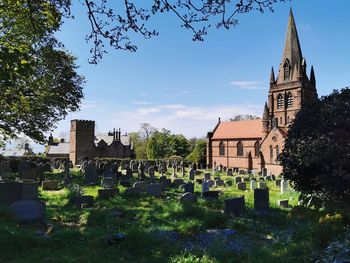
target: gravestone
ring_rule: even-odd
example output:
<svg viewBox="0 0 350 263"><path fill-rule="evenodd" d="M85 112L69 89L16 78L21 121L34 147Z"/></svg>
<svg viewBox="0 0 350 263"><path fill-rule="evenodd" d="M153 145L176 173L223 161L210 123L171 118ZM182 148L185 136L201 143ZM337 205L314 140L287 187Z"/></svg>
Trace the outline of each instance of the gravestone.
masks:
<svg viewBox="0 0 350 263"><path fill-rule="evenodd" d="M154 183L156 184L149 184L147 187L147 193L152 196L156 197L160 197L162 192L162 185L158 183Z"/></svg>
<svg viewBox="0 0 350 263"><path fill-rule="evenodd" d="M269 208L269 190L267 189L255 189L254 192L254 209L259 211L260 210L268 210Z"/></svg>
<svg viewBox="0 0 350 263"><path fill-rule="evenodd" d="M205 191L207 192L203 192L202 195L205 199L210 200L218 199L219 192L217 191Z"/></svg>
<svg viewBox="0 0 350 263"><path fill-rule="evenodd" d="M288 208L289 202L289 200L287 199L283 199L285 200L278 200L277 203L278 206L284 208Z"/></svg>
<svg viewBox="0 0 350 263"><path fill-rule="evenodd" d="M278 188L282 187L281 186L281 179L277 179L275 182L275 186Z"/></svg>
<svg viewBox="0 0 350 263"><path fill-rule="evenodd" d="M220 179L216 179L218 180L215 180L215 186L220 187L220 186L224 186L224 181Z"/></svg>
<svg viewBox="0 0 350 263"><path fill-rule="evenodd" d="M189 171L189 180L194 180L195 178L195 171L192 167Z"/></svg>
<svg viewBox="0 0 350 263"><path fill-rule="evenodd" d="M224 213L227 214L232 214L235 216L239 216L244 211L245 207L245 201L244 196L240 196L242 197L239 197L227 199L224 200Z"/></svg>
<svg viewBox="0 0 350 263"><path fill-rule="evenodd" d="M144 181L138 181L140 182L135 182L133 185L134 188L141 188L139 189L143 192L146 192L147 190L147 183Z"/></svg>
<svg viewBox="0 0 350 263"><path fill-rule="evenodd" d="M52 180L45 180L47 181L42 181L42 190L47 191L54 191L59 190L59 186L58 181Z"/></svg>
<svg viewBox="0 0 350 263"><path fill-rule="evenodd" d="M225 183L226 186L232 186L233 184L231 180L226 180Z"/></svg>
<svg viewBox="0 0 350 263"><path fill-rule="evenodd" d="M182 179L175 179L174 178L173 183L175 186L179 186L183 184L184 184L184 180Z"/></svg>
<svg viewBox="0 0 350 263"><path fill-rule="evenodd" d="M136 187L138 188L136 188L132 187L130 188L126 188L124 192L124 195L129 196L137 196L141 194L141 188Z"/></svg>
<svg viewBox="0 0 350 263"><path fill-rule="evenodd" d="M268 181L272 181L272 180L271 176L267 175L269 176L266 176L266 180Z"/></svg>
<svg viewBox="0 0 350 263"><path fill-rule="evenodd" d="M202 184L202 194L206 192L208 192L210 187L209 188L209 183L206 181L205 180Z"/></svg>
<svg viewBox="0 0 350 263"><path fill-rule="evenodd" d="M22 195L21 199L38 199L38 183L23 183L22 188Z"/></svg>
<svg viewBox="0 0 350 263"><path fill-rule="evenodd" d="M263 168L261 172L261 173L263 177L267 176L267 169L265 168Z"/></svg>
<svg viewBox="0 0 350 263"><path fill-rule="evenodd" d="M250 190L252 190L256 189L256 181L255 180L251 180L250 183Z"/></svg>
<svg viewBox="0 0 350 263"><path fill-rule="evenodd" d="M243 177L243 182L250 182L250 178L249 177L245 177L244 179Z"/></svg>
<svg viewBox="0 0 350 263"><path fill-rule="evenodd" d="M94 203L93 196L87 195L83 195L81 196L76 196L71 198L71 202L75 204L78 208L88 207L92 207Z"/></svg>
<svg viewBox="0 0 350 263"><path fill-rule="evenodd" d="M179 200L181 204L185 205L189 205L193 204L197 202L197 198L194 194L188 192L186 193L182 194Z"/></svg>
<svg viewBox="0 0 350 263"><path fill-rule="evenodd" d="M23 199L15 202L10 205L10 208L14 214L16 220L20 222L44 221L45 219L45 215L46 207L44 203L38 200L32 199Z"/></svg>
<svg viewBox="0 0 350 263"><path fill-rule="evenodd" d="M112 198L118 194L119 192L119 190L115 188L111 188L107 189L99 189L98 191L98 195L99 199L103 199L106 200Z"/></svg>
<svg viewBox="0 0 350 263"><path fill-rule="evenodd" d="M242 178L240 177L235 177L235 179L234 179L236 184L240 183L241 181L242 183Z"/></svg>
<svg viewBox="0 0 350 263"><path fill-rule="evenodd" d="M160 181L161 185L162 183L163 189L164 189L170 186L171 186L172 182L171 183L171 179L168 179L166 178Z"/></svg>
<svg viewBox="0 0 350 263"><path fill-rule="evenodd" d="M90 161L86 167L84 174L84 183L88 185L98 184L98 177L95 165Z"/></svg>
<svg viewBox="0 0 350 263"><path fill-rule="evenodd" d="M209 173L205 173L204 176L204 180L207 181L211 180L211 174Z"/></svg>
<svg viewBox="0 0 350 263"><path fill-rule="evenodd" d="M15 182L3 182L5 183L0 183L0 205L5 204L10 204L21 199L22 197L23 183Z"/></svg>
<svg viewBox="0 0 350 263"><path fill-rule="evenodd" d="M37 167L29 167L23 170L23 174L22 179L25 180L29 180L36 181L38 178L38 172Z"/></svg>
<svg viewBox="0 0 350 263"><path fill-rule="evenodd" d="M114 181L112 177L104 177L106 178L102 178L101 181L101 187L108 189L109 188L113 188L114 186Z"/></svg>
<svg viewBox="0 0 350 263"><path fill-rule="evenodd" d="M238 191L239 190L244 190L242 191L246 190L246 183L245 182L241 182L237 184Z"/></svg>
<svg viewBox="0 0 350 263"><path fill-rule="evenodd" d="M233 176L233 169L229 168L227 171L227 176Z"/></svg>
<svg viewBox="0 0 350 263"><path fill-rule="evenodd" d="M216 183L212 180L208 180L207 183L208 181L209 187L213 187L215 184Z"/></svg>
<svg viewBox="0 0 350 263"><path fill-rule="evenodd" d="M201 179L197 178L196 181L196 183L201 184L203 183L203 179Z"/></svg>
<svg viewBox="0 0 350 263"><path fill-rule="evenodd" d="M288 191L288 181L286 180L281 180L281 194L283 194Z"/></svg>
<svg viewBox="0 0 350 263"><path fill-rule="evenodd" d="M192 183L187 183L183 185L184 192L187 193L194 193L194 184Z"/></svg>
<svg viewBox="0 0 350 263"><path fill-rule="evenodd" d="M267 186L265 182L263 182L259 181L257 185L257 188L260 189L267 189Z"/></svg>
<svg viewBox="0 0 350 263"><path fill-rule="evenodd" d="M148 168L148 174L151 180L153 181L155 177L155 173L154 166L152 166Z"/></svg>

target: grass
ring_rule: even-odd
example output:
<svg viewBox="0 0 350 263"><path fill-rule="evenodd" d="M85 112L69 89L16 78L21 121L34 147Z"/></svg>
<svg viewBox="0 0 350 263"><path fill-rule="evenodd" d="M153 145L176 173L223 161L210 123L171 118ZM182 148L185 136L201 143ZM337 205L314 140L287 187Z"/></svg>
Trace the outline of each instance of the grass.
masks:
<svg viewBox="0 0 350 263"><path fill-rule="evenodd" d="M196 262L310 262L325 245L317 241L317 234L323 230L318 222L319 212L310 210L291 213L291 208L281 209L277 207L277 199L288 199L291 205L296 205L299 194L293 191L281 195L273 182L268 182L270 193L270 211L264 215L253 211L253 191L239 191L235 186L217 188L223 192L217 201L206 201L200 197L201 185L195 185L195 192L198 196L198 203L193 206L182 206L177 200L182 192L177 188L169 188L163 194L162 198L156 198L143 194L139 197L123 197L124 187L118 186L120 194L113 199L102 201L97 198L98 186L84 187L84 194L94 196L95 203L93 208L78 209L69 203L69 191L65 188L58 191L40 191L40 197L46 202L49 227L38 225L17 225L6 207L0 207L0 262L167 262L173 263ZM200 234L205 233L206 229L234 229L236 234L231 239L236 249L226 250L222 240L217 240L209 248L196 247L188 250L182 243L196 238ZM222 212L224 199L229 197L244 195L247 209L241 217L226 216ZM179 238L179 242L155 236L152 232L161 230L175 232ZM123 232L127 238L114 245L107 244L107 235ZM73 183L82 183L82 177L78 171L73 170ZM61 172L46 173L46 178L63 179ZM115 211L122 211L125 216L115 217ZM326 243L333 237L331 233L325 237ZM222 175L222 180L232 180L233 178Z"/></svg>

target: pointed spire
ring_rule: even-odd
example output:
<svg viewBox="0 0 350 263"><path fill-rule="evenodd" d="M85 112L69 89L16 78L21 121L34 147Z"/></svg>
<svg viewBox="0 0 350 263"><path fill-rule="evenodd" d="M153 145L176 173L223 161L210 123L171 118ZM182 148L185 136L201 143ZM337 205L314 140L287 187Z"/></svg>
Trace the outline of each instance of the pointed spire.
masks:
<svg viewBox="0 0 350 263"><path fill-rule="evenodd" d="M276 80L275 82L274 68L272 66L270 80L270 84L275 84Z"/></svg>
<svg viewBox="0 0 350 263"><path fill-rule="evenodd" d="M311 66L310 79L311 84L316 84L316 82L314 70L313 66Z"/></svg>
<svg viewBox="0 0 350 263"><path fill-rule="evenodd" d="M264 110L262 119L265 120L269 120L270 118L269 109L266 101L265 103Z"/></svg>
<svg viewBox="0 0 350 263"><path fill-rule="evenodd" d="M284 75L284 66L286 62L289 63L290 68L294 70L296 64L299 70L302 70L299 66L302 61L302 53L299 40L296 26L292 9L291 7L290 11L287 29L285 41L285 45L282 60L280 67L278 79L278 82L282 83L285 79L283 73Z"/></svg>

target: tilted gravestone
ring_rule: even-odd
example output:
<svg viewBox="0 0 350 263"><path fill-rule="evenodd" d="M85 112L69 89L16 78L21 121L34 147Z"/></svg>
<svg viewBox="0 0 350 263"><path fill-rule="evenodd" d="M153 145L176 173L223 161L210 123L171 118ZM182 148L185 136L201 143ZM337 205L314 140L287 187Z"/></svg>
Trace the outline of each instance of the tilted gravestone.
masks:
<svg viewBox="0 0 350 263"><path fill-rule="evenodd" d="M179 200L181 204L185 205L189 205L193 204L197 202L197 197L192 193L187 192L182 195L181 196Z"/></svg>
<svg viewBox="0 0 350 263"><path fill-rule="evenodd" d="M239 190L244 190L242 191L246 190L246 183L245 182L241 182L237 184L238 191Z"/></svg>
<svg viewBox="0 0 350 263"><path fill-rule="evenodd" d="M244 211L245 207L245 201L244 196L240 196L242 197L239 197L227 199L224 200L224 213L227 214L233 214L236 216L238 216Z"/></svg>
<svg viewBox="0 0 350 263"><path fill-rule="evenodd" d="M44 203L38 200L32 199L23 199L15 202L10 205L10 208L13 212L16 220L22 222L43 221L45 220L45 215L46 207Z"/></svg>
<svg viewBox="0 0 350 263"><path fill-rule="evenodd" d="M254 192L254 209L257 210L268 210L269 208L269 190L267 189L255 189Z"/></svg>

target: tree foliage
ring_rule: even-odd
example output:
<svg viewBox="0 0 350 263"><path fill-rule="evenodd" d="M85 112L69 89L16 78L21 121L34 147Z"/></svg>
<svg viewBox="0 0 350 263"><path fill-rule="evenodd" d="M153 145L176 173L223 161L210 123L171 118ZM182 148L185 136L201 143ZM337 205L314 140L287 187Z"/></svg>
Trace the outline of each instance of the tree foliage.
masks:
<svg viewBox="0 0 350 263"><path fill-rule="evenodd" d="M190 154L186 158L194 162L200 163L200 162L204 163L205 162L206 146L206 140L204 139L197 139L194 147Z"/></svg>
<svg viewBox="0 0 350 263"><path fill-rule="evenodd" d="M248 114L244 115L245 114L238 114L240 115L236 115L231 118L230 117L230 121L237 121L248 120L252 120L259 119L259 117L255 115Z"/></svg>
<svg viewBox="0 0 350 263"><path fill-rule="evenodd" d="M154 15L168 13L173 15L178 18L182 27L193 32L193 41L203 41L208 32L208 29L212 27L228 29L237 25L238 21L237 15L253 11L257 11L262 13L266 10L273 11L273 5L278 2L284 2L288 0L204 0L200 1L186 0L161 0L139 1L132 0L112 1L113 4L106 0L85 0L81 2L86 8L91 30L86 36L86 40L93 43L90 52L92 55L90 62L97 63L103 56L106 51L105 46L109 46L118 50L125 50L133 52L137 51L137 46L133 42L132 35L139 35L146 39L159 35L157 30L148 28L148 24ZM57 0L58 3L63 0Z"/></svg>
<svg viewBox="0 0 350 263"><path fill-rule="evenodd" d="M313 194L319 196L324 200L339 201L350 200L350 93L350 89L347 88L340 91L334 91L330 95L322 97L319 101L304 106L297 115L293 124L289 131L285 146L281 156L281 161L284 168L283 172L285 177L293 182L297 190L305 194Z"/></svg>
<svg viewBox="0 0 350 263"><path fill-rule="evenodd" d="M37 141L44 141L44 133L50 130L57 122L65 117L69 111L76 111L83 96L82 87L84 80L76 71L75 58L62 48L62 44L57 41L53 34L61 27L62 17L69 14L70 1L57 0L35 1L17 1L5 0L0 3L0 26L1 30L0 37L0 135L14 137L20 134L24 134Z"/></svg>

